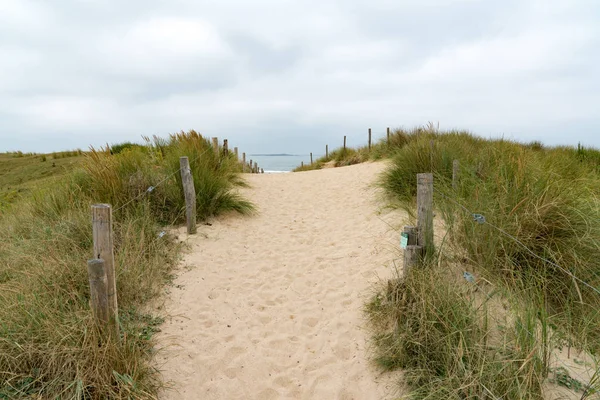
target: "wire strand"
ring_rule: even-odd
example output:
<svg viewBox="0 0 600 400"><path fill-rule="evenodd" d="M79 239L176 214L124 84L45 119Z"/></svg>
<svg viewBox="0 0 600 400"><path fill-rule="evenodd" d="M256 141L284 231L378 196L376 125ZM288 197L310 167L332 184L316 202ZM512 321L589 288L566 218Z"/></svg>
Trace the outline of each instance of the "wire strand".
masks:
<svg viewBox="0 0 600 400"><path fill-rule="evenodd" d="M534 252L526 245L516 237L510 234L501 228L489 222L484 218L480 224L485 224L495 229L518 244L526 250L529 254L538 259L551 265L565 273L575 280L579 282L589 288L595 292L600 295L600 290L585 281L581 279L565 268L554 262L538 255ZM465 206L457 201L446 195L434 187L434 190L439 194L445 198L461 208L466 212L474 217L479 214L474 213L469 209Z"/></svg>
<svg viewBox="0 0 600 400"><path fill-rule="evenodd" d="M149 187L145 191L129 200L124 204L114 210L115 213L124 208L133 202L138 200L154 190L176 174L180 173L181 169L179 167L176 171L168 175L160 181L154 185ZM205 154L213 148L209 148L205 149L201 154L194 158L191 162L192 163L198 160Z"/></svg>

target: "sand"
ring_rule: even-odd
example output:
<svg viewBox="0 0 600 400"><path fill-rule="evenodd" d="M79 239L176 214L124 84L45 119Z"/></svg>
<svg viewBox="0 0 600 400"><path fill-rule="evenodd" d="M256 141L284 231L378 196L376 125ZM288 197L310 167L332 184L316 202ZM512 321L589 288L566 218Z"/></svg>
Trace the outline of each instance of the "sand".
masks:
<svg viewBox="0 0 600 400"><path fill-rule="evenodd" d="M188 237L180 231L180 237L189 243L191 249L184 259L165 306L168 317L158 337L160 348L157 358L164 380L172 387L160 394L163 399L382 399L397 397L397 375L389 374L382 375L370 364L368 334L362 308L374 281L391 277L393 261L400 255L397 229L405 216L382 211L372 184L385 167L384 163L368 163L354 166L290 174L246 175L252 188L242 192L258 206L259 214L253 217L227 216L211 221L212 226L201 225L197 235Z"/></svg>

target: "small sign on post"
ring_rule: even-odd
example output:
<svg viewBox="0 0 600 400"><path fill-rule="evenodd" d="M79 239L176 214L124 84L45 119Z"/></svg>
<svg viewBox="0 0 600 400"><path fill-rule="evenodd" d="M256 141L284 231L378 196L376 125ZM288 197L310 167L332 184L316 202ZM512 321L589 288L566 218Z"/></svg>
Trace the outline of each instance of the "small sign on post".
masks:
<svg viewBox="0 0 600 400"><path fill-rule="evenodd" d="M408 233L404 232L402 232L401 235L401 241L400 239L401 247L402 249L406 249L408 245L409 237Z"/></svg>

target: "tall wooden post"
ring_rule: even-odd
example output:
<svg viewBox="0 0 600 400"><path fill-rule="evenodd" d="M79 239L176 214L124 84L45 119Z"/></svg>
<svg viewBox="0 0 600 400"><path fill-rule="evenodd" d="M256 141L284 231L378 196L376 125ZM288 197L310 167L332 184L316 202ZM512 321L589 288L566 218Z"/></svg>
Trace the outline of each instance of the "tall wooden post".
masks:
<svg viewBox="0 0 600 400"><path fill-rule="evenodd" d="M180 157L180 169L186 206L187 232L189 234L193 234L197 232L196 223L196 196L194 184L189 164L189 160L187 156Z"/></svg>
<svg viewBox="0 0 600 400"><path fill-rule="evenodd" d="M115 333L115 337L119 339L118 307L113 242L112 215L112 207L108 204L94 204L92 208L93 248L94 259L102 259L104 272L106 276L106 296L108 320L114 327L110 330ZM101 268L94 263L94 271L101 273L96 270Z"/></svg>
<svg viewBox="0 0 600 400"><path fill-rule="evenodd" d="M238 147L234 147L234 152L236 159L236 160L240 160L239 159Z"/></svg>
<svg viewBox="0 0 600 400"><path fill-rule="evenodd" d="M254 163L254 173L258 173L258 165L256 161Z"/></svg>
<svg viewBox="0 0 600 400"><path fill-rule="evenodd" d="M417 203L418 235L417 244L423 247L426 255L432 254L434 249L433 236L433 173L422 173L417 175Z"/></svg>
<svg viewBox="0 0 600 400"><path fill-rule="evenodd" d="M305 167L304 166L304 164L302 160L301 162L301 168Z"/></svg>
<svg viewBox="0 0 600 400"><path fill-rule="evenodd" d="M459 160L453 160L452 185L453 189L456 190L458 183L458 179L459 171L460 167Z"/></svg>
<svg viewBox="0 0 600 400"><path fill-rule="evenodd" d="M217 154L219 153L219 146L218 137L212 137L212 143L213 149L216 155Z"/></svg>
<svg viewBox="0 0 600 400"><path fill-rule="evenodd" d="M389 146L390 140L390 127L387 127L387 143Z"/></svg>
<svg viewBox="0 0 600 400"><path fill-rule="evenodd" d="M242 160L243 172L247 171L246 170L246 154L244 151L242 154Z"/></svg>
<svg viewBox="0 0 600 400"><path fill-rule="evenodd" d="M346 136L344 136L343 145L344 152L346 149Z"/></svg>
<svg viewBox="0 0 600 400"><path fill-rule="evenodd" d="M372 132L371 128L370 127L368 130L368 148L370 152L371 149Z"/></svg>
<svg viewBox="0 0 600 400"><path fill-rule="evenodd" d="M311 152L310 154L310 158L311 166L313 165L313 153Z"/></svg>
<svg viewBox="0 0 600 400"><path fill-rule="evenodd" d="M326 159L330 158L329 157L328 150L328 145L326 145Z"/></svg>
<svg viewBox="0 0 600 400"><path fill-rule="evenodd" d="M264 169L263 168L260 169L261 171L260 170L261 174L264 174Z"/></svg>
<svg viewBox="0 0 600 400"><path fill-rule="evenodd" d="M223 144L223 151L225 156L227 156L229 154L228 149L228 140L226 139L224 139Z"/></svg>
<svg viewBox="0 0 600 400"><path fill-rule="evenodd" d="M109 324L111 319L109 310L108 289L107 278L105 266L105 261L102 259L91 259L87 261L88 273L88 277L90 288L90 304L95 318L98 324L102 329Z"/></svg>

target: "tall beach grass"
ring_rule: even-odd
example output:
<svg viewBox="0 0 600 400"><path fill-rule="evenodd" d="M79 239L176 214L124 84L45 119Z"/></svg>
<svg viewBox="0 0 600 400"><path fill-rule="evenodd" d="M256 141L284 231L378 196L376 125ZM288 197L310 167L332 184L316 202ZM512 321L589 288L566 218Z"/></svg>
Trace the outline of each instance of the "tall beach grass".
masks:
<svg viewBox="0 0 600 400"><path fill-rule="evenodd" d="M547 147L539 143L522 144L504 140L485 140L460 131L441 132L431 129L420 129L401 133L399 144L387 150L392 162L380 181L391 204L405 209L414 216L417 172L434 172L435 208L444 230L435 260L395 282L401 293L391 297L385 288L377 293L366 309L373 322L377 357L383 367L408 367L407 378L414 398L543 398L543 389L551 380L553 368L550 355L559 347L575 348L591 356L600 351L600 178L597 161L600 152L592 148ZM471 293L455 270L469 271L500 293L495 295L503 307L488 308ZM452 160L459 160L461 167L456 189L452 185ZM487 223L481 225L474 220L473 213L484 215ZM596 387L582 390L582 398L595 394ZM401 322L389 325L390 316ZM502 338L493 342L490 337Z"/></svg>
<svg viewBox="0 0 600 400"><path fill-rule="evenodd" d="M252 204L238 195L235 188L246 184L238 175L239 167L236 160L213 151L208 141L194 131L171 135L168 139L153 138L144 147L134 146L111 156L110 149L93 149L86 154L82 166L52 186L35 192L31 197L10 208L0 219L3 240L0 244L0 399L31 398L114 399L154 397L161 383L151 361L154 353L152 335L159 328L161 320L146 304L161 293L171 279L180 249L169 236L158 235L166 226L184 221L184 201L178 169L180 156L188 156L196 188L198 213L200 220L229 211L247 214L253 212ZM90 312L86 260L92 257L92 236L90 206L95 203L111 203L114 209L114 235L118 298L122 336L121 341L102 344ZM156 188L148 192L150 185Z"/></svg>

